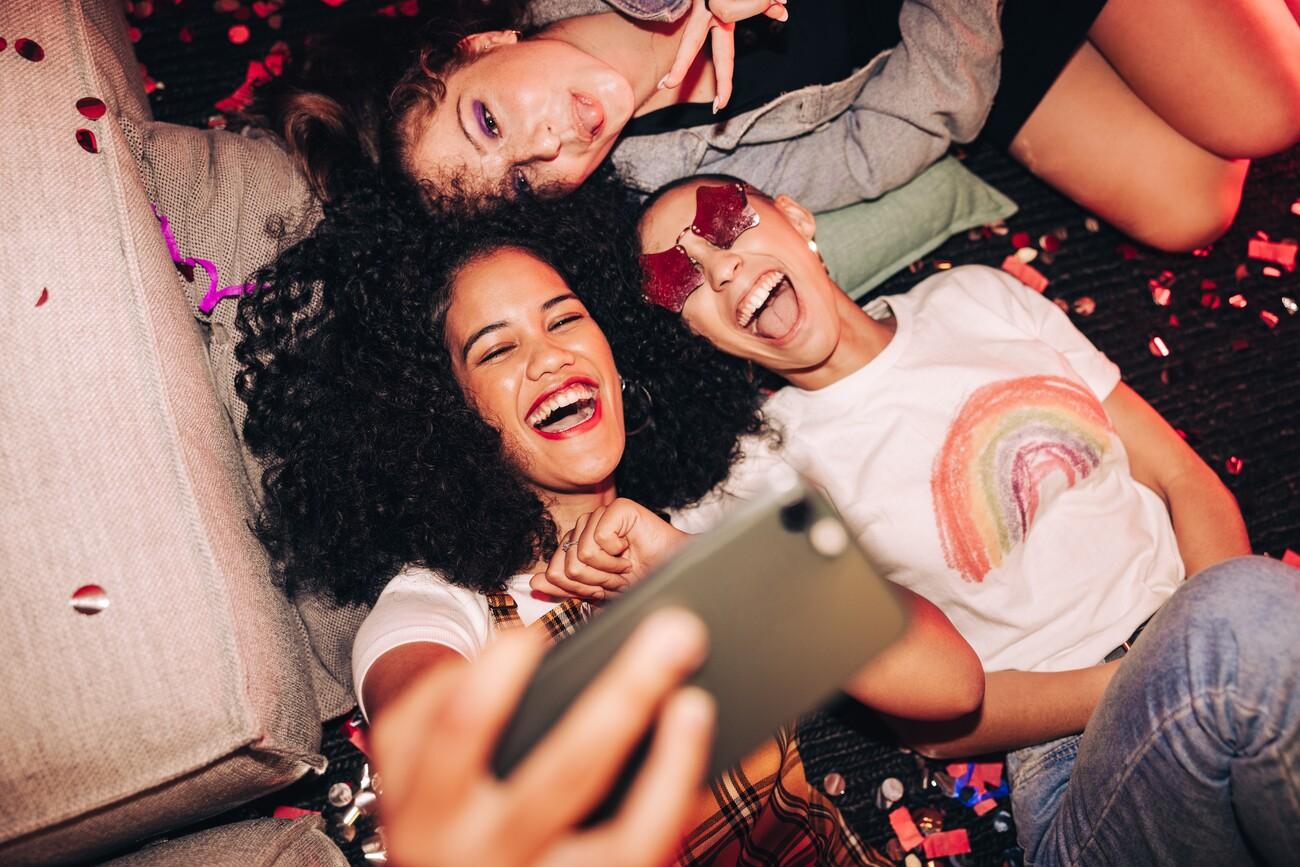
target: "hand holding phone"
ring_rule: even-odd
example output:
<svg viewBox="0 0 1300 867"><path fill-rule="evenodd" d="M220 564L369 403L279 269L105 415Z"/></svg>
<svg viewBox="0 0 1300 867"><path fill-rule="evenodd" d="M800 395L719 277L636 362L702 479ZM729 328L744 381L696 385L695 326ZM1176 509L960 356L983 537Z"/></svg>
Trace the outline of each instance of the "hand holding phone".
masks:
<svg viewBox="0 0 1300 867"><path fill-rule="evenodd" d="M546 734L640 622L662 607L681 607L693 612L706 624L710 638L709 656L690 680L714 695L719 719L709 762L710 779L731 767L774 731L824 701L903 631L905 615L894 591L873 568L824 495L796 477L788 485L746 505L710 533L693 537L657 572L628 591L547 655L529 686L494 755L493 768L505 778ZM617 806L620 786L596 813L606 815Z"/></svg>
<svg viewBox="0 0 1300 867"><path fill-rule="evenodd" d="M498 779L488 765L494 745L546 646L538 635L524 630L499 638L475 662L451 661L427 672L377 718L370 734L371 749L386 784L381 804L389 858L407 867L477 864L560 867L576 864L620 864L634 852L638 863L661 862L671 855L701 786L713 719L713 703L706 693L680 684L705 655L706 632L697 619L681 611L667 611L640 627L549 733L506 779ZM650 752L619 812L597 827L582 829L577 826L604 796L632 750L654 726Z"/></svg>

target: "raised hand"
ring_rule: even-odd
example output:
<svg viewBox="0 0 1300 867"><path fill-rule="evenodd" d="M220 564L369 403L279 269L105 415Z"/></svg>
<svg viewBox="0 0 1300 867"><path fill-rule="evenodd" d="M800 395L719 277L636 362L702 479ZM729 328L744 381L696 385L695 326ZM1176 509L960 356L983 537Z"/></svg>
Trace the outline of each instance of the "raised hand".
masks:
<svg viewBox="0 0 1300 867"><path fill-rule="evenodd" d="M670 70L659 82L660 89L674 88L680 85L704 44L705 38L709 38L715 74L716 95L712 106L715 113L729 102L732 92L732 81L734 69L734 22L761 14L779 21L787 20L786 0L693 0L691 10L687 15L679 48Z"/></svg>

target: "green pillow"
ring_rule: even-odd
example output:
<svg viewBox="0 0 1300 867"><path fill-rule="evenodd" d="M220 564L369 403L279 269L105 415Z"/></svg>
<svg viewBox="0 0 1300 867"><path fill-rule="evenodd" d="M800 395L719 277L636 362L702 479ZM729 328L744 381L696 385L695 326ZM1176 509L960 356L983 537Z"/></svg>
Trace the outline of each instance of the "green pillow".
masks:
<svg viewBox="0 0 1300 867"><path fill-rule="evenodd" d="M902 268L926 255L956 233L1007 218L1018 209L1013 201L966 169L959 161L949 155L905 185L878 198L817 215L816 241L832 277L852 297L858 300Z"/></svg>

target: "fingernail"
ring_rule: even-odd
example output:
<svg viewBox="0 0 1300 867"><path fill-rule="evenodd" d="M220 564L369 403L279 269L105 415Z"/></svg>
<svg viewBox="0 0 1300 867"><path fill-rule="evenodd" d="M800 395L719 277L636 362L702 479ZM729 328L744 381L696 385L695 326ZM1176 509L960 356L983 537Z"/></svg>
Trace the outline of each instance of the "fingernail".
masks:
<svg viewBox="0 0 1300 867"><path fill-rule="evenodd" d="M777 21L783 22L787 21L789 17L788 9L785 8L784 3L782 3L782 7L779 14L776 18Z"/></svg>
<svg viewBox="0 0 1300 867"><path fill-rule="evenodd" d="M666 661L675 659L685 663L695 663L702 660L707 648L707 631L703 623L697 616L683 609L669 608L655 612L642 624L642 640L652 653L666 657Z"/></svg>
<svg viewBox="0 0 1300 867"><path fill-rule="evenodd" d="M719 100L716 96L712 103L712 113L716 115L718 112L720 107L719 104Z"/></svg>
<svg viewBox="0 0 1300 867"><path fill-rule="evenodd" d="M674 699L674 711L678 716L679 721L692 728L703 728L712 726L716 713L715 701L710 693L698 687L690 686L681 689Z"/></svg>
<svg viewBox="0 0 1300 867"><path fill-rule="evenodd" d="M669 76L665 75L664 77L660 79L657 85L657 89L661 90L666 88L668 86L668 82Z"/></svg>

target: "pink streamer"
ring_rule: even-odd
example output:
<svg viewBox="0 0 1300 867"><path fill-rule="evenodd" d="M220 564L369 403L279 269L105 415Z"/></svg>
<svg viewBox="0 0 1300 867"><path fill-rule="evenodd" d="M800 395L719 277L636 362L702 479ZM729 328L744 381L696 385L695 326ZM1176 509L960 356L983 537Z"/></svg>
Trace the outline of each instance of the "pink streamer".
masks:
<svg viewBox="0 0 1300 867"><path fill-rule="evenodd" d="M231 284L219 288L219 275L217 266L209 260L193 257L183 257L167 217L160 213L156 204L151 204L152 212L159 221L161 230L171 258L176 265L191 269L200 265L209 276L209 286L197 308L206 315L210 315L220 301L226 298L253 292L258 288L255 283Z"/></svg>

